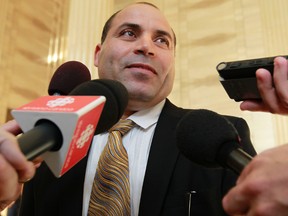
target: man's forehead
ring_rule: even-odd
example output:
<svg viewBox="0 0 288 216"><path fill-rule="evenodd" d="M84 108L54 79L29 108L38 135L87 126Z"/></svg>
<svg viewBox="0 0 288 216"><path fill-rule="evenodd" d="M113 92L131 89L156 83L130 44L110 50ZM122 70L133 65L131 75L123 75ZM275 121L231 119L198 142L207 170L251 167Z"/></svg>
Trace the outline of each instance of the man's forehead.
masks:
<svg viewBox="0 0 288 216"><path fill-rule="evenodd" d="M150 5L142 4L134 4L127 7L122 10L116 15L112 25L113 26L117 28L125 23L129 23L141 26L148 23L151 25L152 23L155 28L160 28L157 30L161 30L166 31L172 34L172 30L167 20L160 10Z"/></svg>

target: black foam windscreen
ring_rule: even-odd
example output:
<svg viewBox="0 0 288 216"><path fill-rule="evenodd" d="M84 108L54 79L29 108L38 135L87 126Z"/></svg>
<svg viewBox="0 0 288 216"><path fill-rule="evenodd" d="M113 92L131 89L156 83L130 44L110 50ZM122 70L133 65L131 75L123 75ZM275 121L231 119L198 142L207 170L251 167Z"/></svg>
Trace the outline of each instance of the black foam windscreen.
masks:
<svg viewBox="0 0 288 216"><path fill-rule="evenodd" d="M117 123L123 114L128 103L128 92L124 85L119 82L114 80L102 79L97 79L95 80L88 81L81 84L71 91L69 95L88 95L86 96L92 95L96 96L97 95L106 97L106 101L101 115L96 129L95 134L98 134L106 131L110 129L113 125Z"/></svg>
<svg viewBox="0 0 288 216"><path fill-rule="evenodd" d="M128 103L128 92L125 86L119 82L117 81L105 79L99 79L98 82L102 84L108 88L112 93L115 97L118 108L118 114L117 121L121 118ZM115 123L117 123L116 121Z"/></svg>
<svg viewBox="0 0 288 216"><path fill-rule="evenodd" d="M91 75L89 70L85 65L80 62L76 61L68 61L59 66L53 75L50 82L48 89L48 94L51 95L58 94L63 95L67 95L76 87L80 84L87 81L91 80Z"/></svg>
<svg viewBox="0 0 288 216"><path fill-rule="evenodd" d="M239 148L239 137L237 132L233 125L224 117L212 111L207 110L203 109L193 110L187 113L180 121L177 126L176 132L178 148L182 154L192 161L205 166L212 167L217 167L221 164L225 164L226 158L229 153L233 149Z"/></svg>

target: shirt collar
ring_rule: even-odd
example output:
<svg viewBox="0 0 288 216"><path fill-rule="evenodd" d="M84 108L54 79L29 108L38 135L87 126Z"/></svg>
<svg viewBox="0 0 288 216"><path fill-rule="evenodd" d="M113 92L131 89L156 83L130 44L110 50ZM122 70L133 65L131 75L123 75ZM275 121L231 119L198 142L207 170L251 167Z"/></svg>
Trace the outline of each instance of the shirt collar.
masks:
<svg viewBox="0 0 288 216"><path fill-rule="evenodd" d="M164 99L156 105L150 108L143 110L137 112L128 117L127 119L129 119L133 121L139 126L144 129L146 129L151 126L157 122L160 114L163 108L166 99Z"/></svg>

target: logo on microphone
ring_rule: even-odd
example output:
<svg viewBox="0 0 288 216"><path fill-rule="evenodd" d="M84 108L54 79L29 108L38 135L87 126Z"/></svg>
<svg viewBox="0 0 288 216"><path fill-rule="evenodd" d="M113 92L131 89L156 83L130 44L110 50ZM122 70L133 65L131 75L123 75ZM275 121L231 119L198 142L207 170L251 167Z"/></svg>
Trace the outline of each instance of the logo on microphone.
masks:
<svg viewBox="0 0 288 216"><path fill-rule="evenodd" d="M82 148L89 139L90 137L94 132L94 126L92 124L88 124L90 125L87 125L86 129L82 132L79 138L76 143L76 145L78 149Z"/></svg>
<svg viewBox="0 0 288 216"><path fill-rule="evenodd" d="M47 102L47 106L51 108L64 106L68 104L70 104L74 103L74 101L75 99L71 97L67 97L63 98L58 98L54 100L50 100Z"/></svg>

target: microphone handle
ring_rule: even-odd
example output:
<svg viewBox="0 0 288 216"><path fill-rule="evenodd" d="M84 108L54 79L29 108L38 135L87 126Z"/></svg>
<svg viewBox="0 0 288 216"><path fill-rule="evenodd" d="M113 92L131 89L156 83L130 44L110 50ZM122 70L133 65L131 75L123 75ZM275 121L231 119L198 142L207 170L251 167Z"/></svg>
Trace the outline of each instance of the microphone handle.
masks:
<svg viewBox="0 0 288 216"><path fill-rule="evenodd" d="M62 144L63 139L62 134L58 127L53 123L47 120L43 120L37 124L34 128L19 136L17 140L19 144L19 146L22 152L26 157L28 160L32 160L43 153L50 150L52 151L56 151L60 149Z"/></svg>
<svg viewBox="0 0 288 216"><path fill-rule="evenodd" d="M239 175L248 163L252 160L252 156L251 156L247 153L241 149L239 148L237 148L230 152L230 153L228 157L226 162L227 166Z"/></svg>

